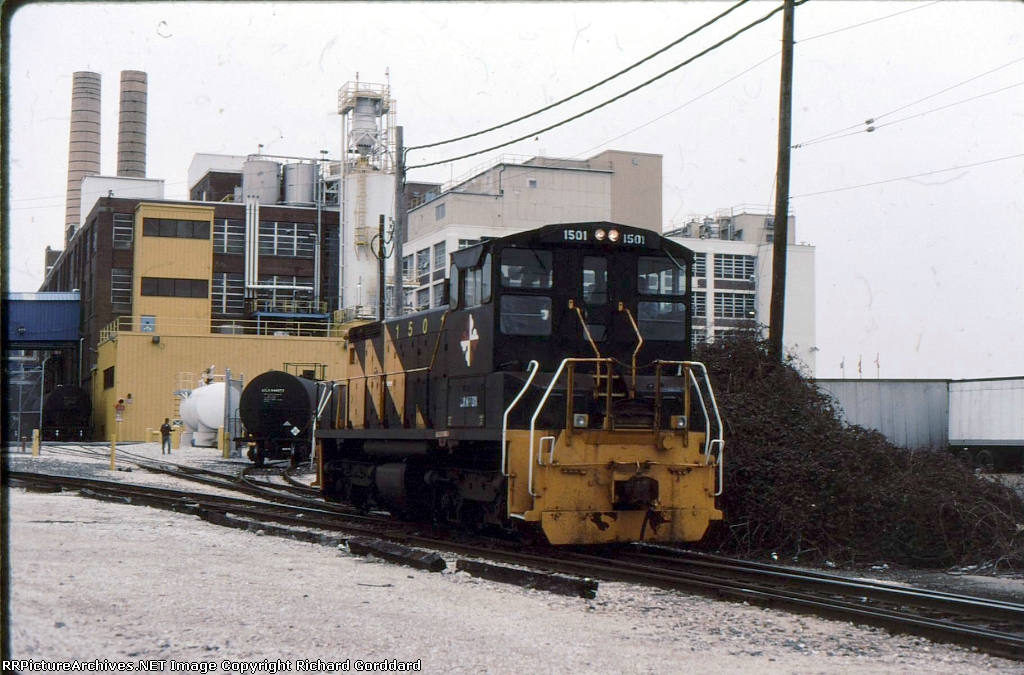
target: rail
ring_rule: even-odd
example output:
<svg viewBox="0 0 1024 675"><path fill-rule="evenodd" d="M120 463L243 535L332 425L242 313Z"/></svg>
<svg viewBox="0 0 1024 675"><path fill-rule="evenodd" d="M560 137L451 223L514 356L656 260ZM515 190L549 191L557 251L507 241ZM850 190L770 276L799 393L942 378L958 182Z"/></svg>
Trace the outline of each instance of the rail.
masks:
<svg viewBox="0 0 1024 675"><path fill-rule="evenodd" d="M332 337L332 326L326 321L300 321L289 319L262 319L244 320L208 318L172 318L158 317L152 322L144 322L138 317L123 316L114 320L100 331L100 342L115 341L121 333L136 333L165 336L237 335L277 337Z"/></svg>

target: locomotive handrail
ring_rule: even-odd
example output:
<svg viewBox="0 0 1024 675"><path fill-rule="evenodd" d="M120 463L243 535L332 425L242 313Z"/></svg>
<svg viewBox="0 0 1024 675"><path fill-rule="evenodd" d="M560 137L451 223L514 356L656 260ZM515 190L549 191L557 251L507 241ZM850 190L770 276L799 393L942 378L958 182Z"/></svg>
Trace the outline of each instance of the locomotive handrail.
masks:
<svg viewBox="0 0 1024 675"><path fill-rule="evenodd" d="M502 448L501 469L503 477L508 477L507 464L507 443L506 439L507 435L508 417L532 383L539 369L539 362L536 360L531 360L528 365L528 371L529 376L518 394L506 409L503 416L502 433Z"/></svg>
<svg viewBox="0 0 1024 675"><path fill-rule="evenodd" d="M719 466L724 462L724 448L723 427L717 402L706 367L703 363L695 361L682 361L656 360L656 391L660 392L661 367L667 365L676 365L686 369L690 382L695 386L699 399L705 422L705 447L703 453L705 457L705 465L710 464L710 457L713 447L718 447ZM704 394L694 373L695 368L701 371L703 380L706 384L709 398L716 425L716 437L712 440L710 432L711 428L707 402L705 401Z"/></svg>
<svg viewBox="0 0 1024 675"><path fill-rule="evenodd" d="M623 302L618 302L618 308L620 312L625 312L635 332L638 339L638 343L632 355L632 365L630 398L635 398L636 394L637 362L637 356L644 343L643 337L635 320L629 308L625 307Z"/></svg>
<svg viewBox="0 0 1024 675"><path fill-rule="evenodd" d="M567 358L562 360L558 368L552 377L531 419L530 426L530 447L528 481L528 491L531 496L539 496L533 491L534 455L534 444L536 421L540 413L543 409L551 393L567 364L572 363L603 363L610 364L614 362L612 358ZM569 391L567 405L571 405L573 392Z"/></svg>

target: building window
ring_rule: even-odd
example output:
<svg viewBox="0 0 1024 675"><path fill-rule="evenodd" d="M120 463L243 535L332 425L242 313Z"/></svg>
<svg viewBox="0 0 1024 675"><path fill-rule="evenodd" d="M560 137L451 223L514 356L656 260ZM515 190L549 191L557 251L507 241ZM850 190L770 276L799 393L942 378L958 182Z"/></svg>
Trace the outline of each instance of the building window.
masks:
<svg viewBox="0 0 1024 675"><path fill-rule="evenodd" d="M730 293L716 293L714 296L714 309L716 318L752 319L755 315L755 303L753 294Z"/></svg>
<svg viewBox="0 0 1024 675"><path fill-rule="evenodd" d="M204 279L187 279L152 277L142 277L141 290L141 296L192 298L206 299L208 295L208 281Z"/></svg>
<svg viewBox="0 0 1024 675"><path fill-rule="evenodd" d="M440 203L435 208L435 220L443 220L446 216L446 203Z"/></svg>
<svg viewBox="0 0 1024 675"><path fill-rule="evenodd" d="M115 381L115 367L111 366L103 371L103 385L104 389L109 389L114 387Z"/></svg>
<svg viewBox="0 0 1024 675"><path fill-rule="evenodd" d="M729 280L733 279L740 280L752 280L755 274L755 258L751 256L731 254L716 254L714 258L714 273L715 279Z"/></svg>
<svg viewBox="0 0 1024 675"><path fill-rule="evenodd" d="M211 293L211 310L212 314L229 315L244 315L244 278L242 274L215 273L212 280Z"/></svg>
<svg viewBox="0 0 1024 675"><path fill-rule="evenodd" d="M691 295L692 309L694 318L706 318L707 314L706 303L706 292L700 291L694 291Z"/></svg>
<svg viewBox="0 0 1024 675"><path fill-rule="evenodd" d="M402 271L403 281L410 282L414 281L413 266L413 254L402 257Z"/></svg>
<svg viewBox="0 0 1024 675"><path fill-rule="evenodd" d="M424 248L416 252L416 272L418 277L424 277L429 275L431 270L430 248ZM426 283L429 279L420 279L421 283Z"/></svg>
<svg viewBox="0 0 1024 675"><path fill-rule="evenodd" d="M128 249L132 246L134 235L134 216L131 214L123 214L115 213L113 216L113 225L112 240L114 249Z"/></svg>
<svg viewBox="0 0 1024 675"><path fill-rule="evenodd" d="M404 311L414 311L414 299L415 289L411 288L403 287L403 293Z"/></svg>
<svg viewBox="0 0 1024 675"><path fill-rule="evenodd" d="M694 253L693 276L697 278L702 278L706 277L706 253Z"/></svg>
<svg viewBox="0 0 1024 675"><path fill-rule="evenodd" d="M439 307L444 305L444 282L433 285L433 298L432 302L434 308Z"/></svg>
<svg viewBox="0 0 1024 675"><path fill-rule="evenodd" d="M111 303L114 305L126 305L130 306L132 302L132 268L111 268Z"/></svg>
<svg viewBox="0 0 1024 675"><path fill-rule="evenodd" d="M258 285L273 287L258 289L257 294L258 301L257 306L257 311L312 312L316 311L313 300L313 277L305 277L278 275L260 275L258 279Z"/></svg>
<svg viewBox="0 0 1024 675"><path fill-rule="evenodd" d="M214 252L219 253L243 255L245 246L245 221L240 219L216 219L214 223L213 239L214 245Z"/></svg>
<svg viewBox="0 0 1024 675"><path fill-rule="evenodd" d="M416 304L415 311L421 311L429 309L430 303L430 290L428 286L417 290L416 293Z"/></svg>
<svg viewBox="0 0 1024 675"><path fill-rule="evenodd" d="M208 240L210 239L210 223L206 221L157 218L143 218L143 236Z"/></svg>
<svg viewBox="0 0 1024 675"><path fill-rule="evenodd" d="M458 239L458 249L461 250L475 245L480 243L480 239Z"/></svg>
<svg viewBox="0 0 1024 675"><path fill-rule="evenodd" d="M433 246L433 270L444 270L446 267L446 242L443 241Z"/></svg>
<svg viewBox="0 0 1024 675"><path fill-rule="evenodd" d="M698 344L704 344L707 340L707 332L705 327L694 327L691 332L691 343L695 345Z"/></svg>
<svg viewBox="0 0 1024 675"><path fill-rule="evenodd" d="M535 179L529 179L528 182L528 187L531 188L537 188L539 182Z"/></svg>
<svg viewBox="0 0 1024 675"><path fill-rule="evenodd" d="M315 223L273 222L268 221L259 223L259 255L264 256L272 256L302 258L313 259L315 250Z"/></svg>

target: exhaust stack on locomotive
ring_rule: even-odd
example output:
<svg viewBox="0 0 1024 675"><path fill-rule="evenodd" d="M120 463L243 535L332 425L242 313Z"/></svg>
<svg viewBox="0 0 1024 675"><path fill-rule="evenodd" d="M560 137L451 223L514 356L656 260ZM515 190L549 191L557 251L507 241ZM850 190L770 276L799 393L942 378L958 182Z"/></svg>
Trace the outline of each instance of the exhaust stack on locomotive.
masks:
<svg viewBox="0 0 1024 675"><path fill-rule="evenodd" d="M702 538L710 522L722 518L715 499L721 492L724 443L721 422L704 366L691 360L690 250L651 231L608 223L584 223L550 226L480 243L452 254L448 306L350 330L349 377L334 382L333 429L321 432L320 483L324 498L376 506L414 517L540 531L551 544L587 544L638 541L692 541Z"/></svg>

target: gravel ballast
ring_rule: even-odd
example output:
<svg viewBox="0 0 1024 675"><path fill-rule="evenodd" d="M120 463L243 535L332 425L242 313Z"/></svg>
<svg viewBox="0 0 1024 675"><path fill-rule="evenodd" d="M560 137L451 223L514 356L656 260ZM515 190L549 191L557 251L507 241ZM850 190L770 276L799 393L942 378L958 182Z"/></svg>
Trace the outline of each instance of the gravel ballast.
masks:
<svg viewBox="0 0 1024 675"><path fill-rule="evenodd" d="M431 574L350 555L348 551L217 527L185 514L84 499L72 493L39 494L11 488L5 495L11 577L9 620L12 658L53 661L78 660L140 661L153 659L178 662L178 672L204 664L208 672L280 672L281 659L295 672L308 662L347 663L350 672L357 672L357 662L415 663L429 673L707 673L813 674L818 673L1023 673L1024 664L873 629L743 605L613 583L601 583L595 600L566 597L483 581L452 570ZM32 469L31 459L11 468Z"/></svg>

